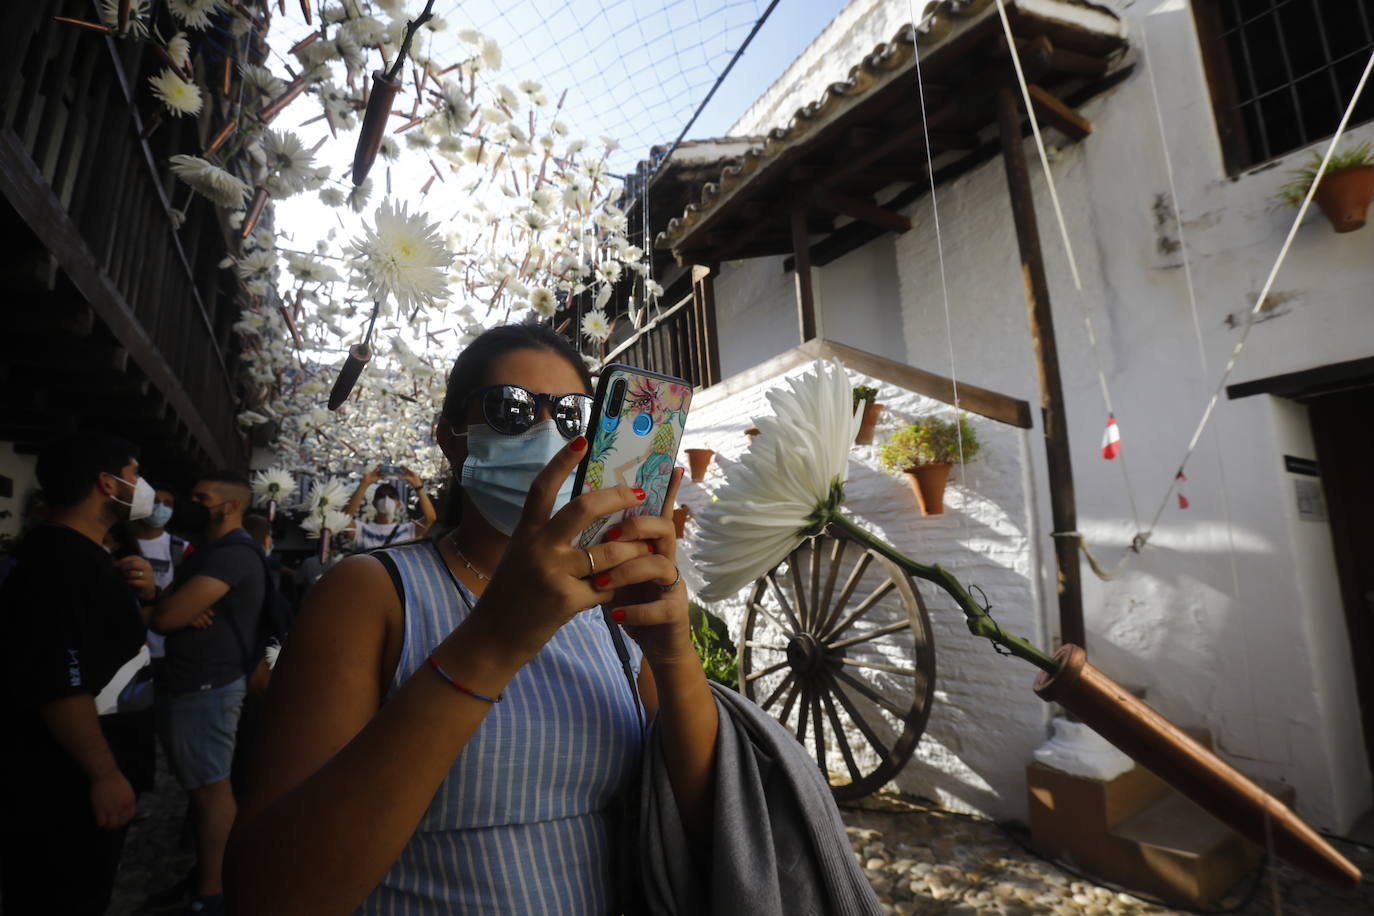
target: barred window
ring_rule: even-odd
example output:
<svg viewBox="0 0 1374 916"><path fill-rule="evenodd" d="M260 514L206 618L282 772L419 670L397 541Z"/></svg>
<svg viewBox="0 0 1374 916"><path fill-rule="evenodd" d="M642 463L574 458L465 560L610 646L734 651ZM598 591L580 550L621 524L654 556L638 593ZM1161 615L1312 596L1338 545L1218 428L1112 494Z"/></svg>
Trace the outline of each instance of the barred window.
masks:
<svg viewBox="0 0 1374 916"><path fill-rule="evenodd" d="M1336 128L1374 46L1374 0L1192 0L1194 12L1228 174L1232 174L1330 136ZM1374 119L1374 88L1367 87L1351 119L1350 126Z"/></svg>

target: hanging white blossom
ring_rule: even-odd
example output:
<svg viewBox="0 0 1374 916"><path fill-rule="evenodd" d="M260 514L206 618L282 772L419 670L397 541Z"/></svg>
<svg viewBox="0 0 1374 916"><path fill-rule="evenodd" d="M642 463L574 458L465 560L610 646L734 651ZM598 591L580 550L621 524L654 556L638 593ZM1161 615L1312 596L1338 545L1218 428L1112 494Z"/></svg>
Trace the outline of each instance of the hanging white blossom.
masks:
<svg viewBox="0 0 1374 916"><path fill-rule="evenodd" d="M237 177L210 162L195 156L179 154L171 157L169 163L174 175L198 193L220 206L229 207L241 207L250 192L247 184Z"/></svg>
<svg viewBox="0 0 1374 916"><path fill-rule="evenodd" d="M173 116L194 115L200 112L203 104L201 92L199 87L171 68L164 68L161 72L149 78L149 83L155 96Z"/></svg>
<svg viewBox="0 0 1374 916"><path fill-rule="evenodd" d="M296 488L295 477L286 469L280 466L257 472L253 477L252 484L253 495L262 503L275 500L283 509Z"/></svg>
<svg viewBox="0 0 1374 916"><path fill-rule="evenodd" d="M373 226L364 225L364 234L349 245L346 251L357 259L354 263L360 282L374 300L381 301L391 296L400 308L407 309L430 304L448 296L445 269L453 259L437 231L437 223L427 223L427 215L422 213L409 214L407 204L398 206L388 198L375 210Z"/></svg>
<svg viewBox="0 0 1374 916"><path fill-rule="evenodd" d="M609 338L612 329L605 313L599 310L592 310L583 316L581 323L581 330L584 336L596 342L602 342Z"/></svg>
<svg viewBox="0 0 1374 916"><path fill-rule="evenodd" d="M210 28L212 16L226 7L224 0L166 0L168 8L172 15L188 28L199 30Z"/></svg>
<svg viewBox="0 0 1374 916"><path fill-rule="evenodd" d="M841 362L817 360L804 374L788 378L786 387L773 388L766 396L774 414L753 420L760 433L753 437L743 461L727 470L727 481L699 517L698 547L693 559L707 582L700 596L710 601L729 597L779 563L840 506L847 477L849 452L862 415L854 409L852 386Z"/></svg>

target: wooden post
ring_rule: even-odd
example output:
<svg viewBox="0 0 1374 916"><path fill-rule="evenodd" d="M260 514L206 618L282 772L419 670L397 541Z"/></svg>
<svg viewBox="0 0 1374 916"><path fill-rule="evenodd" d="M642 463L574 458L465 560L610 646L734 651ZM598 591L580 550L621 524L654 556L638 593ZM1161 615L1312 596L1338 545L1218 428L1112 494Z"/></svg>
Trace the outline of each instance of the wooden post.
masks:
<svg viewBox="0 0 1374 916"><path fill-rule="evenodd" d="M806 211L804 207L799 206L792 209L790 216L792 243L795 262L795 281L799 320L800 342L804 343L817 337L817 331L809 235L807 230Z"/></svg>
<svg viewBox="0 0 1374 916"><path fill-rule="evenodd" d="M718 264L705 265L693 265L692 270L694 316L700 347L698 354L699 364L699 377L696 382L702 387L708 387L721 380L721 374L714 291L714 277L719 269Z"/></svg>
<svg viewBox="0 0 1374 916"><path fill-rule="evenodd" d="M1022 143L1020 107L1011 89L1001 88L996 91L996 112L1010 199L1021 259L1029 322L1039 381L1053 527L1056 532L1077 531L1075 496L1063 394L1051 308L1027 164ZM1086 647L1083 618L1078 540L1071 537L1055 537L1061 641Z"/></svg>

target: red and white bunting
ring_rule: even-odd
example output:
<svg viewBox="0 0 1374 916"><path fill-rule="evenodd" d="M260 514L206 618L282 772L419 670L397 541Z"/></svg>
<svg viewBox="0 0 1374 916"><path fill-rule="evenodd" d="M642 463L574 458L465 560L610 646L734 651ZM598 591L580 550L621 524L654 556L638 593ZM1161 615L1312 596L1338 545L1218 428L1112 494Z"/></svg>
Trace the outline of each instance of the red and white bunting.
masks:
<svg viewBox="0 0 1374 916"><path fill-rule="evenodd" d="M1188 509L1191 504L1183 492L1182 487L1187 481L1186 475L1180 470L1177 475L1178 485L1177 495L1178 505L1180 509Z"/></svg>
<svg viewBox="0 0 1374 916"><path fill-rule="evenodd" d="M1113 415L1109 415L1109 419L1102 440L1102 455L1104 459L1109 460L1115 459L1120 453L1120 434L1118 425Z"/></svg>

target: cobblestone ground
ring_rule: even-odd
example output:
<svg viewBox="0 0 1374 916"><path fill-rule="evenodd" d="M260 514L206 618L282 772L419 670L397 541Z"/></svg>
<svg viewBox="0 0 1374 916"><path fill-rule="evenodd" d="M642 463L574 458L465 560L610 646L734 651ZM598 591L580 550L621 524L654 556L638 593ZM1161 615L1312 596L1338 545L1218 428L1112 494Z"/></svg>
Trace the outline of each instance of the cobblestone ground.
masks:
<svg viewBox="0 0 1374 916"><path fill-rule="evenodd" d="M1005 916L1166 916L1180 912L1080 878L1032 854L1021 844L1029 838L989 821L958 815L903 797L883 793L842 811L852 845L889 913ZM140 798L137 817L131 826L109 916L135 916L147 895L168 886L189 868L193 857L180 843L186 798L160 761L156 789ZM1216 908L1247 916L1368 916L1374 912L1374 850L1337 842L1336 846L1366 874L1360 895L1342 896L1329 892L1280 863L1274 870L1248 875Z"/></svg>

